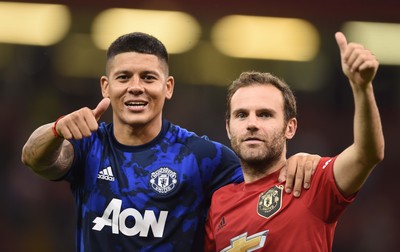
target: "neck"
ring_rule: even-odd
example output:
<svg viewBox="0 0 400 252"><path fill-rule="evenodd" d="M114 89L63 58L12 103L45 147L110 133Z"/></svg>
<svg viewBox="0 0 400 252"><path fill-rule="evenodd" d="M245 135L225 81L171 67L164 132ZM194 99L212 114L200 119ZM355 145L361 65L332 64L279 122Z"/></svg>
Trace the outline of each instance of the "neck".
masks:
<svg viewBox="0 0 400 252"><path fill-rule="evenodd" d="M136 146L145 144L151 141L160 133L162 126L162 121L160 120L159 122L151 124L151 123L140 125L126 125L118 124L114 123L114 135L117 141L122 144L130 146Z"/></svg>
<svg viewBox="0 0 400 252"><path fill-rule="evenodd" d="M283 158L272 162L270 161L266 163L260 164L251 164L241 161L242 169L245 183L250 183L265 177L283 168L286 164L286 158Z"/></svg>

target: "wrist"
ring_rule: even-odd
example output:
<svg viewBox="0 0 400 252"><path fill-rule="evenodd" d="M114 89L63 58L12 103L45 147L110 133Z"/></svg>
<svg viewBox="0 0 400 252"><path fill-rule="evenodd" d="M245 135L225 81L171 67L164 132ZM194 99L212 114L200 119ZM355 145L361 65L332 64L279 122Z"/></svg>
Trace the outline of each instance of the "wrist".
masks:
<svg viewBox="0 0 400 252"><path fill-rule="evenodd" d="M54 136L57 138L62 138L62 135L61 137L59 133L58 133L56 128L58 123L64 116L65 115L61 116L54 122L54 123L52 127L52 131Z"/></svg>

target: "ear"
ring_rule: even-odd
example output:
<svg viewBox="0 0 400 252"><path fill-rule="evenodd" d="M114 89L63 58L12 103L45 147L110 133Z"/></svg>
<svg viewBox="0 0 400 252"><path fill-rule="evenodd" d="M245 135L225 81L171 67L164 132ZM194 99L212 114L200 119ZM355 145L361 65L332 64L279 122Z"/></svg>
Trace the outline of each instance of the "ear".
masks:
<svg viewBox="0 0 400 252"><path fill-rule="evenodd" d="M108 88L109 84L108 78L106 76L102 76L100 79L100 83L102 94L104 98L109 98Z"/></svg>
<svg viewBox="0 0 400 252"><path fill-rule="evenodd" d="M286 126L286 130L285 133L286 139L292 139L294 136L296 132L297 128L297 119L295 118L291 118L288 122Z"/></svg>
<svg viewBox="0 0 400 252"><path fill-rule="evenodd" d="M172 98L174 87L174 78L171 76L170 75L167 79L166 84L166 99L168 100Z"/></svg>
<svg viewBox="0 0 400 252"><path fill-rule="evenodd" d="M229 141L230 139L231 141L231 137L229 124L229 120L226 120L226 130Z"/></svg>

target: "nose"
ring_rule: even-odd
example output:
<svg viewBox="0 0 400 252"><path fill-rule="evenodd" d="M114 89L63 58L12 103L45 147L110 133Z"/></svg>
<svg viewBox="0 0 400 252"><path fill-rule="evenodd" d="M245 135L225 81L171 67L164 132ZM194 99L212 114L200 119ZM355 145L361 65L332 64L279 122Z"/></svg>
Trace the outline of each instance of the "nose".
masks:
<svg viewBox="0 0 400 252"><path fill-rule="evenodd" d="M247 130L252 131L253 131L253 132L258 130L259 128L259 124L257 116L253 115L249 115L247 118Z"/></svg>
<svg viewBox="0 0 400 252"><path fill-rule="evenodd" d="M133 76L129 82L128 81L128 86L127 90L129 93L136 94L140 94L144 92L144 87L142 81L141 83L141 78L138 76Z"/></svg>

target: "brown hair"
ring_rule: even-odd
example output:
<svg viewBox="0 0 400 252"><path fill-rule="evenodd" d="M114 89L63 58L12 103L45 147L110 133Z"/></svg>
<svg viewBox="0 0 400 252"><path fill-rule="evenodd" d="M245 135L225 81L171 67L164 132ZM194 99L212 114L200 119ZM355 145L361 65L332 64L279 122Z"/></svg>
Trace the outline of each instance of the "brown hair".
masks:
<svg viewBox="0 0 400 252"><path fill-rule="evenodd" d="M234 80L228 88L227 93L227 101L226 120L230 120L231 101L232 97L238 89L249 86L254 85L272 85L282 92L284 100L284 112L286 123L289 119L297 117L297 112L295 96L289 86L281 79L269 73L264 73L253 71L249 71L241 73L238 79Z"/></svg>

